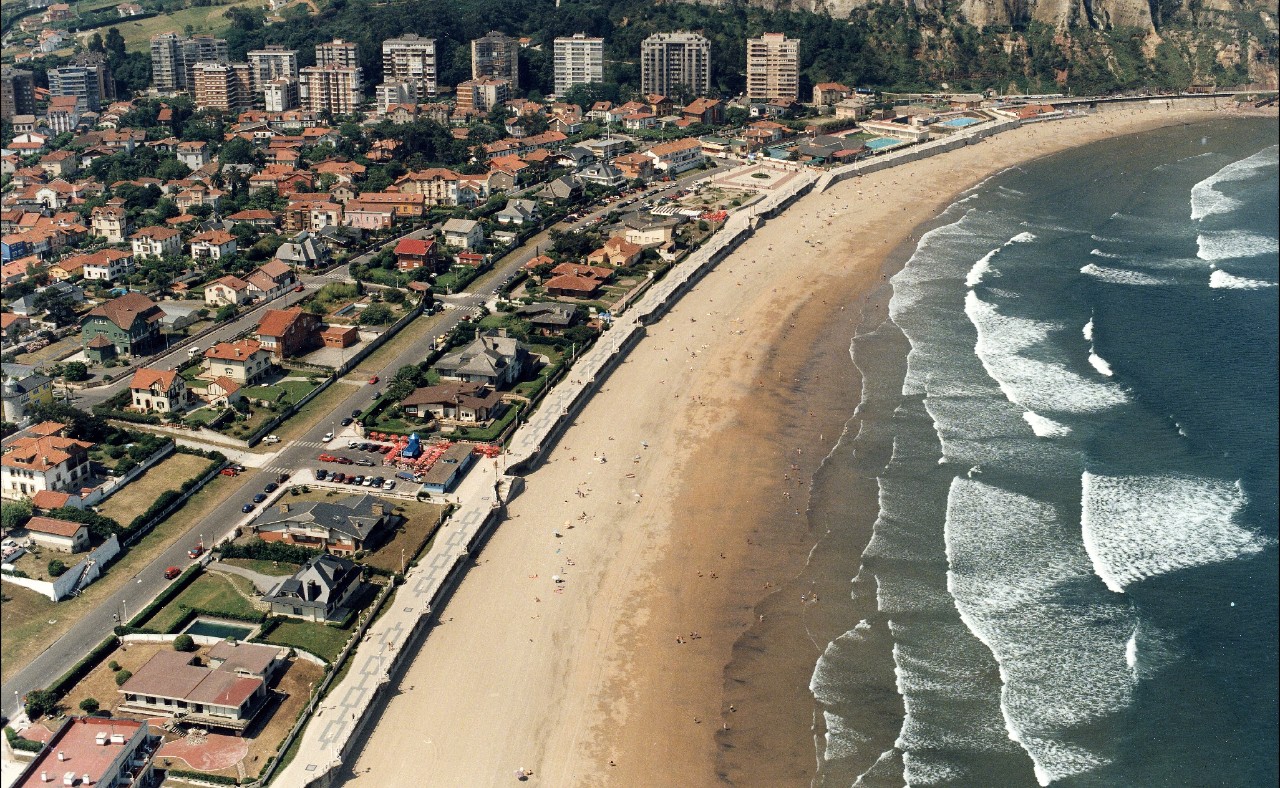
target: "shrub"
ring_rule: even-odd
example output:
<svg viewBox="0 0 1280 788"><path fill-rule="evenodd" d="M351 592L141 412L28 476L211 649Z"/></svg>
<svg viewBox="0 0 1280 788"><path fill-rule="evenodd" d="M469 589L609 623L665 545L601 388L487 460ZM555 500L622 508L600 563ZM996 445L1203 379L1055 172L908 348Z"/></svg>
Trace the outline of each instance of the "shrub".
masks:
<svg viewBox="0 0 1280 788"><path fill-rule="evenodd" d="M108 668L113 672L119 671L121 667L117 661L111 660L108 664Z"/></svg>
<svg viewBox="0 0 1280 788"><path fill-rule="evenodd" d="M92 714L98 711L100 707L99 703L95 698L90 697L83 700L79 703L79 708L88 714Z"/></svg>
<svg viewBox="0 0 1280 788"><path fill-rule="evenodd" d="M62 560L55 558L50 561L48 565L48 574L52 577L59 577L67 571L67 567Z"/></svg>
<svg viewBox="0 0 1280 788"><path fill-rule="evenodd" d="M197 645L191 636L186 634L182 634L174 639L173 644L174 650L180 652L192 652L197 649Z"/></svg>
<svg viewBox="0 0 1280 788"><path fill-rule="evenodd" d="M116 672L114 679L117 686L123 686L133 675L128 669L123 669Z"/></svg>

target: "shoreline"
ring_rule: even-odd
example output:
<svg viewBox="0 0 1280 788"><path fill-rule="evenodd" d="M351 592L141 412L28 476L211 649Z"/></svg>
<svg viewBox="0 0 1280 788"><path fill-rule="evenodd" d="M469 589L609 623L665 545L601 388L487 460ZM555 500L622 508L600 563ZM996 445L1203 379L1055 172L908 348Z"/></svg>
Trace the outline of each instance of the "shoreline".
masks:
<svg viewBox="0 0 1280 788"><path fill-rule="evenodd" d="M525 766L541 784L800 784L814 777L814 703L808 687L814 660L826 641L807 634L805 608L793 585L820 534L807 514L812 481L843 430L857 422L824 404L848 399L860 381L847 347L866 307L885 308L874 298L920 227L967 189L999 170L1100 138L1223 116L1226 112L1126 107L1076 120L1030 125L944 155L866 175L802 199L763 227L684 296L604 383L538 470L455 593L347 775L351 785L411 785L424 773L440 784L497 784ZM874 489L857 516L868 534L877 508ZM404 769L403 752L414 752L414 771ZM814 590L823 601L846 588Z"/></svg>

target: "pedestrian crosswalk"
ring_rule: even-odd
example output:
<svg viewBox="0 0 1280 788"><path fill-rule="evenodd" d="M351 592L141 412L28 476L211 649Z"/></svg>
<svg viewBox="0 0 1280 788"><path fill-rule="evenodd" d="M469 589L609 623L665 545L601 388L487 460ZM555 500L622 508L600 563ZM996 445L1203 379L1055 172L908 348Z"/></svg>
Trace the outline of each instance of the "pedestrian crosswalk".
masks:
<svg viewBox="0 0 1280 788"><path fill-rule="evenodd" d="M321 448L325 446L325 444L319 441L295 441L294 445L312 448Z"/></svg>
<svg viewBox="0 0 1280 788"><path fill-rule="evenodd" d="M295 469L290 467L282 466L267 466L262 469L270 473L287 473L292 474Z"/></svg>

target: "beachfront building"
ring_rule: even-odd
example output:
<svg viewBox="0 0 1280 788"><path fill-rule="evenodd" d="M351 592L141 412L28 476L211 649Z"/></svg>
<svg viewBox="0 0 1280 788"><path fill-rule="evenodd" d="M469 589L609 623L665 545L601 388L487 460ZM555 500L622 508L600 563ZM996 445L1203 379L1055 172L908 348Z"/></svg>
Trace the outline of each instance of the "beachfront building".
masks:
<svg viewBox="0 0 1280 788"><path fill-rule="evenodd" d="M641 44L641 93L668 96L680 94L691 96L705 95L710 92L710 56L709 41L701 35L685 31L660 33L647 37Z"/></svg>
<svg viewBox="0 0 1280 788"><path fill-rule="evenodd" d="M262 514L251 526L252 531L264 541L299 545L332 553L349 555L366 548L369 542L381 538L384 529L394 526L399 519L390 503L366 494L333 503L326 501L306 501L293 504L284 499L272 510Z"/></svg>
<svg viewBox="0 0 1280 788"><path fill-rule="evenodd" d="M208 667L195 664L193 654L168 650L158 651L131 676L118 690L123 700L116 712L149 716L181 717L185 723L219 728L241 733L247 729L269 701L268 682L287 658L287 649L276 646L240 643L218 651L218 660L211 651Z"/></svg>
<svg viewBox="0 0 1280 788"><path fill-rule="evenodd" d="M787 38L783 33L765 33L760 38L747 38L747 98L752 101L796 101L799 97L799 40Z"/></svg>
<svg viewBox="0 0 1280 788"><path fill-rule="evenodd" d="M360 567L348 559L332 555L322 554L311 559L293 575L276 585L265 597L272 613L317 622L324 622L337 617L360 586L362 572Z"/></svg>
<svg viewBox="0 0 1280 788"><path fill-rule="evenodd" d="M484 423L500 415L505 408L499 394L491 387L484 383L455 381L447 381L437 385L417 388L400 402L404 414L408 417L425 421L433 419L440 421L471 425Z"/></svg>
<svg viewBox="0 0 1280 788"><path fill-rule="evenodd" d="M554 40L554 91L557 96L564 96L574 85L604 82L603 38L587 37L583 32L567 37L559 37Z"/></svg>
<svg viewBox="0 0 1280 788"><path fill-rule="evenodd" d="M25 765L10 784L15 788L47 788L53 785L98 786L102 788L115 788L119 786L150 786L156 782L152 769L155 752L162 742L160 732L151 728L147 722L120 718L86 717L67 717L56 729L39 754Z"/></svg>
<svg viewBox="0 0 1280 788"><path fill-rule="evenodd" d="M483 383L498 390L519 382L530 361L528 349L513 337L508 336L504 330L486 332L477 336L471 343L437 361L434 367L443 379Z"/></svg>

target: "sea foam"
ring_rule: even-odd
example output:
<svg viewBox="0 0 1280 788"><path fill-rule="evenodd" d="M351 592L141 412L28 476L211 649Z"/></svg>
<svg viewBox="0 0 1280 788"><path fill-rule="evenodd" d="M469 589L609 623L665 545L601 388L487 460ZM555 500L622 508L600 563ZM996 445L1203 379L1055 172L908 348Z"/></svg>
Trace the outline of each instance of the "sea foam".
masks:
<svg viewBox="0 0 1280 788"><path fill-rule="evenodd" d="M1058 364L1024 356L1020 352L1043 342L1053 328L1053 324L1000 314L994 306L981 300L974 291L968 291L964 311L977 330L978 338L975 350L988 374L999 386L1009 401L1035 412L1050 411L1077 413L1093 412L1127 402L1128 395L1119 387L1090 380Z"/></svg>
<svg viewBox="0 0 1280 788"><path fill-rule="evenodd" d="M1145 286L1159 286L1172 284L1171 280L1164 279L1141 272L1100 265L1089 263L1081 268L1080 272L1106 282L1114 284Z"/></svg>
<svg viewBox="0 0 1280 788"><path fill-rule="evenodd" d="M1263 255L1274 255L1280 252L1280 239L1241 231L1224 231L1222 232L1202 232L1197 236L1198 258L1205 261L1213 262L1230 259L1251 257Z"/></svg>
<svg viewBox="0 0 1280 788"><path fill-rule="evenodd" d="M1192 186L1190 202L1192 220L1200 220L1216 214L1227 213L1241 207L1242 203L1218 190L1216 186L1221 183L1243 180L1253 176L1257 171L1275 165L1280 146L1272 146L1246 158L1227 165L1212 175Z"/></svg>
<svg viewBox="0 0 1280 788"><path fill-rule="evenodd" d="M1099 374L1108 377L1112 377L1114 373L1109 363L1095 352L1091 350L1088 356L1088 361Z"/></svg>
<svg viewBox="0 0 1280 788"><path fill-rule="evenodd" d="M1030 411L1025 411L1023 415L1024 420L1029 424L1037 437L1063 437L1071 433L1071 429L1065 425Z"/></svg>
<svg viewBox="0 0 1280 788"><path fill-rule="evenodd" d="M1107 476L1085 472L1082 478L1082 535L1095 572L1112 592L1122 593L1128 586L1145 578L1205 564L1225 561L1260 552L1268 543L1266 539L1233 523L1247 500L1237 484L1179 475Z"/></svg>
<svg viewBox="0 0 1280 788"><path fill-rule="evenodd" d="M996 658L1002 682L1001 705L1008 736L1028 752L1041 785L1097 768L1111 760L1106 754L1089 751L1064 741L1068 731L1112 714L1130 705L1133 679L1125 663L1124 646L1134 626L1129 608L1101 597L1097 603L1066 603L1058 599L1065 589L1090 576L1090 560L1079 542L1070 540L1055 507L1024 495L976 481L958 478L951 485L944 531L948 564L948 588L964 623Z"/></svg>
<svg viewBox="0 0 1280 788"><path fill-rule="evenodd" d="M1278 283L1262 280L1251 279L1234 275L1219 269L1211 272L1209 286L1216 289L1239 289L1252 290L1276 287Z"/></svg>

